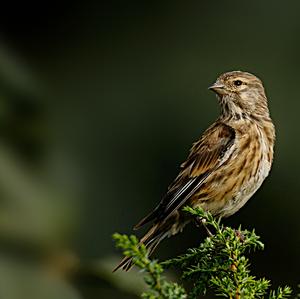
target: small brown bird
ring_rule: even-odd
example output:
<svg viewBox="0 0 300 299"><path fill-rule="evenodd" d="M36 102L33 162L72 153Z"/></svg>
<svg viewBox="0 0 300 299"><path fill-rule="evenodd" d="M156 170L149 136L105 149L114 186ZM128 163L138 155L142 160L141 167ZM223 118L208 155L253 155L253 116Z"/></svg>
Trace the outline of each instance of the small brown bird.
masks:
<svg viewBox="0 0 300 299"><path fill-rule="evenodd" d="M169 187L166 194L156 208L133 228L137 229L149 222L152 222L152 226L141 240L145 245L151 254L157 246L164 238L172 236L181 231L192 218L182 212L182 206L187 205L194 207L200 206L216 216L227 217L237 212L259 188L269 173L273 159L273 149L275 138L275 129L270 117L266 95L261 80L252 74L239 71L233 71L221 75L209 89L216 93L221 109L221 113L218 119L207 129L199 140L193 144L187 160L181 164L181 169L177 177ZM125 270L130 269L133 261L129 258L124 258L115 270L121 267Z"/></svg>

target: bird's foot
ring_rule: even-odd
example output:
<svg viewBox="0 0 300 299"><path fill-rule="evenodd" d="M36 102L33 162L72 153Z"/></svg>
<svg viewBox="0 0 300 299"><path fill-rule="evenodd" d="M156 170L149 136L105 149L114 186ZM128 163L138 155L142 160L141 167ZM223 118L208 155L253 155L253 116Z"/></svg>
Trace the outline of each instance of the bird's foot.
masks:
<svg viewBox="0 0 300 299"><path fill-rule="evenodd" d="M197 227L203 226L210 237L214 236L213 235L213 234L209 229L206 224L206 219L200 217L196 217L195 219L195 223Z"/></svg>

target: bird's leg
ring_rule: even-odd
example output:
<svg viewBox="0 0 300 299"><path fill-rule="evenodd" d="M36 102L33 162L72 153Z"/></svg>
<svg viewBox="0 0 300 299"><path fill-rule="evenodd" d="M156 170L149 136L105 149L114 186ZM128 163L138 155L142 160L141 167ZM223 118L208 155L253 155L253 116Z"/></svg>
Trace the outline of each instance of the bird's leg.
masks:
<svg viewBox="0 0 300 299"><path fill-rule="evenodd" d="M199 217L195 217L195 223L197 227L203 226L207 232L210 237L214 236L213 235L206 225L206 219Z"/></svg>
<svg viewBox="0 0 300 299"><path fill-rule="evenodd" d="M198 227L200 227L202 224L201 218L199 217L195 217L194 220L195 225Z"/></svg>

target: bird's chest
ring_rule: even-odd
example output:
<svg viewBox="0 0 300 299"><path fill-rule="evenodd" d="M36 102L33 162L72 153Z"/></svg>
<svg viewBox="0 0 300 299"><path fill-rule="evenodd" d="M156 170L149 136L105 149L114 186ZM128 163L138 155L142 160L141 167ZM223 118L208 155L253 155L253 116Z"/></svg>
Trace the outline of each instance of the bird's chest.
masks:
<svg viewBox="0 0 300 299"><path fill-rule="evenodd" d="M234 185L234 186L224 199L224 205L222 211L223 216L230 216L239 210L250 198L258 189L268 175L271 167L273 153L273 149L264 134L258 130L254 132L249 132L248 134L244 134L240 139L232 160L233 163L226 169L233 169L231 179Z"/></svg>

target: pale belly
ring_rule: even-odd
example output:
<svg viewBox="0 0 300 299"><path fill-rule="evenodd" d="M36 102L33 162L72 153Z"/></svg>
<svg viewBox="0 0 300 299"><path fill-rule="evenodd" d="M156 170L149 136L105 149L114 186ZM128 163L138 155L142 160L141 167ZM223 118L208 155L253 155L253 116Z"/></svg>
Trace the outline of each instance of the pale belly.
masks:
<svg viewBox="0 0 300 299"><path fill-rule="evenodd" d="M219 213L222 217L227 217L232 215L245 205L246 203L254 194L260 187L265 179L268 175L271 167L270 163L266 160L261 162L257 175L253 177L241 187L241 189L234 194L231 199L226 200L223 207Z"/></svg>
<svg viewBox="0 0 300 299"><path fill-rule="evenodd" d="M255 157L260 161L252 161L248 164L241 160L239 161L241 167L235 166L236 171L232 172L233 165L230 165L224 169L222 181L217 181L216 177L212 177L207 183L208 188L205 191L209 196L200 200L192 200L192 206L200 206L214 215L225 217L227 217L235 213L245 205L245 204L259 188L269 173L271 166L271 164L267 157L262 154L261 158Z"/></svg>

